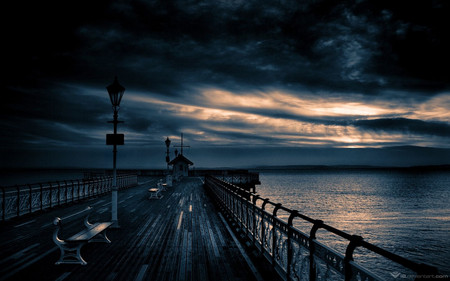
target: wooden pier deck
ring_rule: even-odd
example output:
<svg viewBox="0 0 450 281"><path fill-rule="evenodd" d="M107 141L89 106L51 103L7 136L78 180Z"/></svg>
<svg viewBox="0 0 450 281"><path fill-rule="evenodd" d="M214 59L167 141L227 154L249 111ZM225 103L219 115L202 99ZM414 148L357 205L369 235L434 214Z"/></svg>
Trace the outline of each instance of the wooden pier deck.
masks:
<svg viewBox="0 0 450 281"><path fill-rule="evenodd" d="M163 192L163 199L148 199L149 195L148 189L156 185L156 178L145 184L119 192L118 212L120 228L108 230L107 235L113 243L91 243L84 246L81 251L83 258L87 261L88 265L56 265L60 252L51 239L55 227L51 223L55 217L63 217L81 210L88 206L94 207L94 212L91 216L91 222L110 221L110 195L102 196L82 202L17 219L0 227L0 280L137 280L218 280L263 280L247 256L242 254L240 247L215 207L204 192L200 178L187 178ZM80 218L77 228L81 228L82 222Z"/></svg>

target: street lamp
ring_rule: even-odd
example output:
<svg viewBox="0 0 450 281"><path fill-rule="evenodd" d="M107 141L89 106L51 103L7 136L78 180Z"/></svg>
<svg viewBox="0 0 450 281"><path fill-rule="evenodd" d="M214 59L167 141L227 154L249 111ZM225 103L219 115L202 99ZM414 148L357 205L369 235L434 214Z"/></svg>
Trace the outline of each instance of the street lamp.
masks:
<svg viewBox="0 0 450 281"><path fill-rule="evenodd" d="M120 103L124 93L125 89L124 87L120 85L116 76L113 83L106 87L110 98L114 114L113 117L113 121L108 121L108 123L113 123L114 127L114 134L107 134L106 141L107 145L113 145L113 175L112 198L112 207L111 211L112 217L113 227L117 228L119 227L117 211L117 207L118 195L116 163L117 145L124 145L124 134L117 134L117 123L123 123L123 121L118 121L118 112L120 108Z"/></svg>
<svg viewBox="0 0 450 281"><path fill-rule="evenodd" d="M171 142L169 138L167 136L167 140L166 138L165 143L167 148L166 155L167 170L167 174L168 174L169 168L170 157L169 156L169 150L170 144Z"/></svg>
<svg viewBox="0 0 450 281"><path fill-rule="evenodd" d="M172 185L172 177L169 173L169 164L170 160L169 151L170 144L171 142L169 138L167 137L165 141L166 147L167 147L166 154L167 171L166 172L166 185L169 187L173 186Z"/></svg>

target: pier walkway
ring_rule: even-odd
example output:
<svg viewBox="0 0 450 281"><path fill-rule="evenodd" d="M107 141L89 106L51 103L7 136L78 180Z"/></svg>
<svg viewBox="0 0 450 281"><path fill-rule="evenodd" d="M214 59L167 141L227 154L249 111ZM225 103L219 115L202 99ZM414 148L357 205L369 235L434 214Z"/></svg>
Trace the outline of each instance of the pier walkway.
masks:
<svg viewBox="0 0 450 281"><path fill-rule="evenodd" d="M55 227L52 223L55 217L64 217L90 206L95 209L89 221L110 221L110 195L104 195L82 202L15 219L0 226L0 280L142 280L247 280L261 280L261 276L252 265L249 258L241 253L242 249L205 193L202 184L201 178L187 178L164 191L161 199L148 199L149 195L148 189L156 185L157 177L149 182L119 192L118 212L120 228L106 230L112 244L94 243L85 245L80 252L88 265L54 265L59 258L60 252L52 240L52 234ZM80 228L82 224L81 218L76 227Z"/></svg>

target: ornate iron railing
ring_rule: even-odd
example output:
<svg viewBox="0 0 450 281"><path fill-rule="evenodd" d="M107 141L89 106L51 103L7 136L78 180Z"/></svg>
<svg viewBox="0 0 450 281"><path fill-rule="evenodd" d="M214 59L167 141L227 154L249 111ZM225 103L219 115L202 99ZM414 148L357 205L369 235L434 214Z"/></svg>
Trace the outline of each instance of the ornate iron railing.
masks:
<svg viewBox="0 0 450 281"><path fill-rule="evenodd" d="M355 262L353 258L353 252L358 247L364 248L371 252L384 257L399 265L417 273L417 276L430 276L438 274L437 268L424 264L417 263L378 247L365 241L359 236L349 234L328 225L322 221L313 219L298 212L287 208L278 203L273 202L212 176L205 176L205 187L222 209L239 227L272 265L280 277L284 280L351 280L378 281L382 279ZM317 241L316 234L318 229L323 229L348 241L345 256ZM293 221L297 217L312 225L309 234L304 233L293 226ZM287 222L277 217L277 213L280 209L290 214ZM271 214L265 209L268 204L273 206ZM258 199L262 201L261 207L257 206Z"/></svg>
<svg viewBox="0 0 450 281"><path fill-rule="evenodd" d="M11 186L9 187L1 187L0 200L0 217L2 221L15 217L50 208L92 197L110 192L113 180L113 176L105 176L101 177L96 177L88 179L72 180ZM123 189L137 185L137 175L117 175L117 185L119 189Z"/></svg>

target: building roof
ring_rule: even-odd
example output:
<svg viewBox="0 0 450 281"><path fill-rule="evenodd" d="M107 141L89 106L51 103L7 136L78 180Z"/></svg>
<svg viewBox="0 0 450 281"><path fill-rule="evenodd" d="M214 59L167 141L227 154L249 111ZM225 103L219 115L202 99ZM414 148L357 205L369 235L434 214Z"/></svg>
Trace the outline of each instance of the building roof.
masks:
<svg viewBox="0 0 450 281"><path fill-rule="evenodd" d="M181 154L179 154L179 155L168 163L169 165L173 165L178 163L179 162L183 162L189 164L187 165L191 165L195 164Z"/></svg>

